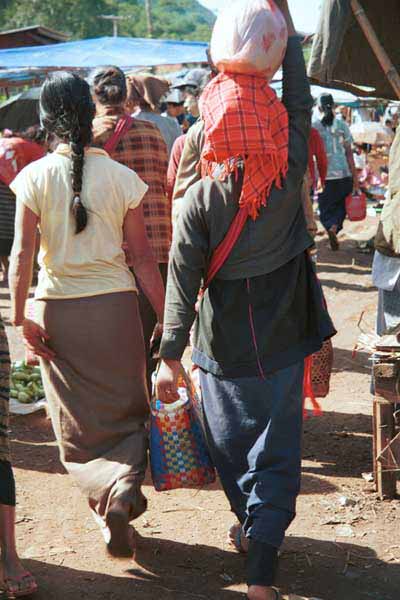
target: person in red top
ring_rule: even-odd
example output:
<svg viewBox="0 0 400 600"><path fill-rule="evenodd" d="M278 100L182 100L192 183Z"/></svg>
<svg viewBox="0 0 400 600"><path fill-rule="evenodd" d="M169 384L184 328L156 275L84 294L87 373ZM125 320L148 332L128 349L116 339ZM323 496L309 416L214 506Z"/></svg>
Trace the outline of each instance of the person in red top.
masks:
<svg viewBox="0 0 400 600"><path fill-rule="evenodd" d="M316 164L317 166L322 187L324 187L327 174L328 162L324 143L318 131L313 126L311 129L309 141L309 169L312 187L312 193L316 190L318 183L316 168Z"/></svg>
<svg viewBox="0 0 400 600"><path fill-rule="evenodd" d="M0 260L3 273L3 280L7 281L8 277L9 257L13 243L14 237L15 206L15 196L9 187L10 184L22 169L29 164L43 157L46 153L44 134L42 130L37 127L32 127L22 133L16 133L0 139Z"/></svg>

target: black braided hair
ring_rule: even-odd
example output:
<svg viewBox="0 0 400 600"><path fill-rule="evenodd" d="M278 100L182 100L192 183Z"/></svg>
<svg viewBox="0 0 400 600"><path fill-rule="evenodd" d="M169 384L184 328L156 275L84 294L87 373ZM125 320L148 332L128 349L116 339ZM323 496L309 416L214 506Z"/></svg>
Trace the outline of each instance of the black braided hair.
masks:
<svg viewBox="0 0 400 600"><path fill-rule="evenodd" d="M56 72L48 77L42 87L40 97L40 112L41 124L48 132L52 133L71 146L72 168L71 172L73 195L71 210L76 222L75 231L77 235L86 228L88 220L87 211L82 202L81 195L83 181L84 159L84 149L92 142L92 124L95 114L95 107L91 97L90 88L86 81L75 74L66 72Z"/></svg>

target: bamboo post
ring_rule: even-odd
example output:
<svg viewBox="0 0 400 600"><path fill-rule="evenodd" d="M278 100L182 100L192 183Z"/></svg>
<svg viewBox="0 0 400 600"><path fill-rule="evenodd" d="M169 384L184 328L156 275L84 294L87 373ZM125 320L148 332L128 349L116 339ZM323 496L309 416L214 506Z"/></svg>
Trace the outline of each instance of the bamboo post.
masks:
<svg viewBox="0 0 400 600"><path fill-rule="evenodd" d="M391 443L393 439L395 430L394 423L393 410L394 406L391 402L379 397L375 397L374 401L375 405L374 409L375 423L375 442L374 447L376 453L374 457L374 473L376 473L376 485L378 494L381 499L395 498L396 494L397 467L395 459L391 451Z"/></svg>
<svg viewBox="0 0 400 600"><path fill-rule="evenodd" d="M153 36L154 31L153 24L152 1L153 0L145 0L145 6L147 25L147 37L152 38Z"/></svg>
<svg viewBox="0 0 400 600"><path fill-rule="evenodd" d="M387 53L380 42L359 0L350 0L352 9L355 17L365 35L379 62L385 74L400 100L400 77L395 67L392 63Z"/></svg>

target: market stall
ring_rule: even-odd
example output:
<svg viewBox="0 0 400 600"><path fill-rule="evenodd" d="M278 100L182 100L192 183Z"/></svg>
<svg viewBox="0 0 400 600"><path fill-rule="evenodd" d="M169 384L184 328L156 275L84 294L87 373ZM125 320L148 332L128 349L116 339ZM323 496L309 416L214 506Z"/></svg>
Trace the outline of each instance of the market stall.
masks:
<svg viewBox="0 0 400 600"><path fill-rule="evenodd" d="M339 86L362 96L369 95L390 99L398 98L391 82L391 66L398 72L400 65L400 49L397 36L400 25L400 13L398 0L386 0L382 3L375 0L325 0L322 8L320 21L314 40L308 70L309 76L313 82L334 87ZM386 56L386 68L382 62L382 49Z"/></svg>
<svg viewBox="0 0 400 600"><path fill-rule="evenodd" d="M371 0L326 0L323 6L320 23L314 41L309 67L309 74L312 80L323 85L335 85L351 91L357 90L358 95L375 95L382 98L393 99L400 99L400 49L396 38L400 23L400 9L398 0L385 0L384 4ZM369 349L373 357L374 392L373 409L373 427L374 435L373 458L375 481L380 498L395 497L397 476L400 471L400 431L396 408L400 403L400 348L397 331L392 332L392 340L388 341L383 337L376 339ZM396 134L400 135L399 126Z"/></svg>
<svg viewBox="0 0 400 600"><path fill-rule="evenodd" d="M0 50L0 88L16 88L29 85L39 85L49 72L61 69L74 70L85 76L94 68L106 64L114 64L125 70L186 65L200 65L207 62L206 52L208 44L203 42L119 37L103 37L49 45ZM13 96L0 106L0 130L6 127L13 129L22 129L38 122L37 111L37 89Z"/></svg>
<svg viewBox="0 0 400 600"><path fill-rule="evenodd" d="M33 125L39 124L39 115L38 106L40 87L35 87L15 95L0 105L0 130L8 128L14 131L21 131Z"/></svg>
<svg viewBox="0 0 400 600"><path fill-rule="evenodd" d="M177 65L191 63L207 63L206 51L209 44L200 42L158 39L120 37L102 37L75 41L46 46L18 48L14 48L0 51L0 69L36 68L48 71L61 68L76 69L86 69L109 64L117 64L120 68L149 67L160 65Z"/></svg>

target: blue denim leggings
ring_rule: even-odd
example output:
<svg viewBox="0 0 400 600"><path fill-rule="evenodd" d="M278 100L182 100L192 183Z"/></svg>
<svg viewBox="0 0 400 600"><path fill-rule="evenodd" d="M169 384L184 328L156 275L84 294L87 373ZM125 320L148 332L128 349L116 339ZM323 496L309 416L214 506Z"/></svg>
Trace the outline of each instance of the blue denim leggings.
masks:
<svg viewBox="0 0 400 600"><path fill-rule="evenodd" d="M347 196L352 193L353 185L353 181L351 177L334 180L327 180L323 191L318 198L321 223L327 231L334 225L337 227L337 232L342 230L344 221L346 217L346 210L345 201Z"/></svg>
<svg viewBox="0 0 400 600"><path fill-rule="evenodd" d="M242 524L247 537L253 540L279 548L283 541L286 530L295 516L296 502L300 487L301 471L301 450L303 403L303 385L304 363L300 362L271 374L264 380L259 377L228 379L219 378L207 372L200 371L204 425L209 450L232 509Z"/></svg>

